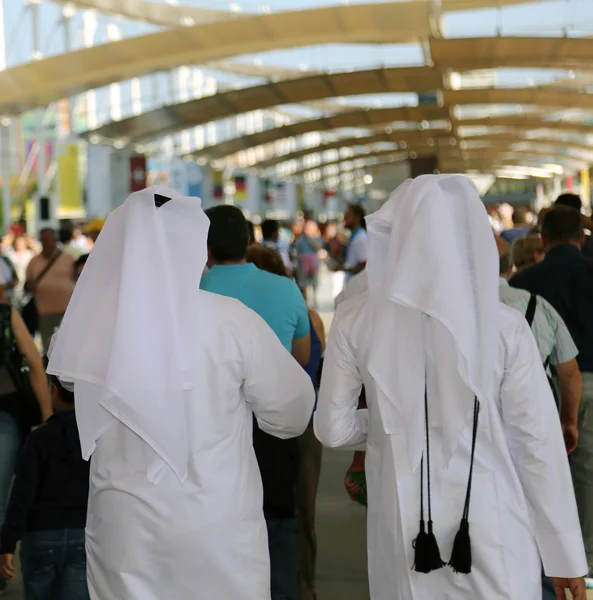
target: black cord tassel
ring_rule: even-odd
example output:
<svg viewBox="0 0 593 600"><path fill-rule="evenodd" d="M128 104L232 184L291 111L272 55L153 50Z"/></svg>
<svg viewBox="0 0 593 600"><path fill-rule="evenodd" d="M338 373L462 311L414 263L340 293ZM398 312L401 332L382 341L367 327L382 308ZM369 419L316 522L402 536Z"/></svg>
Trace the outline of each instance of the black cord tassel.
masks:
<svg viewBox="0 0 593 600"><path fill-rule="evenodd" d="M420 521L420 531L415 541L414 547L415 551L415 556L414 571L426 574L444 567L446 563L442 560L437 540L433 532L432 521L428 521L428 531L426 531L424 520Z"/></svg>
<svg viewBox="0 0 593 600"><path fill-rule="evenodd" d="M415 557L414 566L415 571L421 573L428 573L440 569L447 564L442 560L437 540L433 532L432 509L430 472L430 451L427 392L425 388L425 423L426 445L427 485L428 515L428 529L426 529L424 517L424 458L422 459L420 472L421 480L420 490L421 500L421 511L420 530L418 535L414 542Z"/></svg>
<svg viewBox="0 0 593 600"><path fill-rule="evenodd" d="M455 537L451 558L448 565L453 569L455 573L463 574L467 574L471 573L472 564L471 543L469 528L469 523L467 519L463 518L460 525L460 528Z"/></svg>
<svg viewBox="0 0 593 600"><path fill-rule="evenodd" d="M472 446L469 477L463 514L459 530L455 538L449 565L456 573L463 574L470 574L472 569L472 558L471 541L469 527L469 512L473 474L473 470L479 414L479 403L476 397L474 405L474 415L472 439Z"/></svg>

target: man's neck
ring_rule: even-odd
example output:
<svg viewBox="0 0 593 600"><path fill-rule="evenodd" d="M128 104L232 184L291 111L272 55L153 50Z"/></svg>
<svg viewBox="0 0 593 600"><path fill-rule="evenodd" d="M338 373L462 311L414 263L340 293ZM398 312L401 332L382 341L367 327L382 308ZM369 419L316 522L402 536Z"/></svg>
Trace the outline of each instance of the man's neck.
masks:
<svg viewBox="0 0 593 600"><path fill-rule="evenodd" d="M218 261L212 262L211 266L225 266L240 265L248 263L246 258L239 261Z"/></svg>
<svg viewBox="0 0 593 600"><path fill-rule="evenodd" d="M558 242L553 244L549 244L545 249L546 253L553 249L562 246L572 246L580 250L582 249L580 241L561 241L563 242Z"/></svg>
<svg viewBox="0 0 593 600"><path fill-rule="evenodd" d="M57 250L57 248L55 248L47 251L43 250L41 254L43 257L44 258L48 259L54 256Z"/></svg>

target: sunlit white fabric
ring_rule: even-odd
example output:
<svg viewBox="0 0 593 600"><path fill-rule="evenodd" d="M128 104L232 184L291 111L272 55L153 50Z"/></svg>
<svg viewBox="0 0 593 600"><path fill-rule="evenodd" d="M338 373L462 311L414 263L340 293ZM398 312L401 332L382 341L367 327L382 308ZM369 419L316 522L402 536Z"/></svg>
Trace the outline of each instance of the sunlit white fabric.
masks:
<svg viewBox="0 0 593 600"><path fill-rule="evenodd" d="M186 396L205 376L195 368L195 317L200 301L197 285L207 260L206 241L209 223L198 199L184 197L169 189L153 187L131 195L124 204L110 214L81 275L55 341L48 371L85 389L85 401L77 407L83 456L89 457L102 430L114 418L124 423L138 434L156 453L149 470L149 479L155 479L166 462L182 482L186 479L189 447L184 401ZM159 208L155 205L155 193L172 199Z"/></svg>
<svg viewBox="0 0 593 600"><path fill-rule="evenodd" d="M419 465L424 445L424 392L427 385L431 426L438 425L443 429L445 457L450 458L472 413L474 394L482 402L490 401L486 393L492 378L498 331L498 255L485 208L473 183L465 177L454 175L426 175L404 183L378 212L368 217L369 253L367 268L369 296L373 318L371 324L372 339L368 367L378 386L379 406L386 433L405 435L408 459L413 469ZM443 359L437 363L434 374L426 378L426 344L431 345ZM435 397L447 398L443 404L434 402Z"/></svg>
<svg viewBox="0 0 593 600"><path fill-rule="evenodd" d="M501 304L496 307L500 333L494 344L493 374L481 412L474 470L471 510L472 574L459 576L447 567L426 575L414 571L413 541L418 534L420 478L404 458L407 452L405 436L385 433L377 388L367 366L371 342L370 327L372 317L368 294L364 293L339 305L329 336L317 411L314 420L315 434L328 447L356 448L366 443L366 474L368 489L368 547L371 600L541 600L541 564L549 576L578 577L588 572L568 462L556 407L541 361L539 351L523 315ZM431 429L432 506L435 531L443 558L449 559L465 497L471 448L471 420L467 422L451 459L442 452L445 430L439 426ZM443 359L438 349L426 343L426 363L429 376ZM361 385L365 386L368 410L357 410ZM445 404L450 398L437 395L435 401Z"/></svg>

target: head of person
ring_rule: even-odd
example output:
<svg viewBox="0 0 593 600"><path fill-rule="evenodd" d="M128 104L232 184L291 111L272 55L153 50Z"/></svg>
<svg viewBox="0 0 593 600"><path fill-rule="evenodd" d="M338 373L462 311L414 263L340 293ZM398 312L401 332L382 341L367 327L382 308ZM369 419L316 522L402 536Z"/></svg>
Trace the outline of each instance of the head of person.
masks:
<svg viewBox="0 0 593 600"><path fill-rule="evenodd" d="M93 245L95 243L105 223L105 219L93 219L87 226L84 230L84 233Z"/></svg>
<svg viewBox="0 0 593 600"><path fill-rule="evenodd" d="M24 252L28 249L28 244L27 239L22 235L20 235L14 238L13 244L14 250L19 253Z"/></svg>
<svg viewBox="0 0 593 600"><path fill-rule="evenodd" d="M40 231L39 239L42 247L42 251L44 255L49 255L54 254L57 249L57 239L56 234L54 230L50 228L45 228Z"/></svg>
<svg viewBox="0 0 593 600"><path fill-rule="evenodd" d="M75 400L74 393L66 389L55 375L49 375L50 390L53 410L57 411L70 410L74 408L75 404Z"/></svg>
<svg viewBox="0 0 593 600"><path fill-rule="evenodd" d="M320 234L319 228L316 223L315 221L311 220L305 222L304 227L304 234L308 237L318 237Z"/></svg>
<svg viewBox="0 0 593 600"><path fill-rule="evenodd" d="M528 211L523 207L518 207L513 210L512 216L512 222L515 228L526 227L528 224Z"/></svg>
<svg viewBox="0 0 593 600"><path fill-rule="evenodd" d="M500 277L506 279L511 275L513 269L512 248L508 242L498 236L495 237L495 238L499 256L499 273Z"/></svg>
<svg viewBox="0 0 593 600"><path fill-rule="evenodd" d="M258 245L249 247L247 254L247 261L256 265L259 269L281 276L288 277L288 274L282 258L278 252L272 248L262 245Z"/></svg>
<svg viewBox="0 0 593 600"><path fill-rule="evenodd" d="M279 234L280 230L278 222L273 220L265 220L261 225L262 235L264 241L273 242L277 242L279 238Z"/></svg>
<svg viewBox="0 0 593 600"><path fill-rule="evenodd" d="M582 206L582 201L579 195L572 193L562 193L556 200L554 204L556 206L566 206L572 208L576 210L580 213Z"/></svg>
<svg viewBox="0 0 593 600"><path fill-rule="evenodd" d="M351 231L356 231L360 227L365 228L365 218L366 214L362 206L358 204L350 204L344 216L344 226Z"/></svg>
<svg viewBox="0 0 593 600"><path fill-rule="evenodd" d="M257 243L255 232L255 227L252 221L248 220L246 222L247 224L249 236L249 244L250 246Z"/></svg>
<svg viewBox="0 0 593 600"><path fill-rule="evenodd" d="M545 256L545 252L541 237L538 233L531 233L526 236L519 238L513 243L512 250L512 261L517 271L530 267L542 261Z"/></svg>
<svg viewBox="0 0 593 600"><path fill-rule="evenodd" d="M75 261L73 269L73 278L74 282L78 281L86 263L88 259L89 254L82 255Z"/></svg>
<svg viewBox="0 0 593 600"><path fill-rule="evenodd" d="M60 243L64 245L69 244L73 239L73 229L70 227L66 226L66 227L61 228L59 232Z"/></svg>
<svg viewBox="0 0 593 600"><path fill-rule="evenodd" d="M546 214L543 220L541 237L542 237L543 246L546 251L555 246L570 244L579 247L583 246L584 240L584 234L582 217L580 213L573 208L566 206L558 205Z"/></svg>
<svg viewBox="0 0 593 600"><path fill-rule="evenodd" d="M249 232L246 219L241 210L228 204L207 209L206 214L211 223L208 234L208 265L225 264L236 264L246 262L247 251L249 246Z"/></svg>

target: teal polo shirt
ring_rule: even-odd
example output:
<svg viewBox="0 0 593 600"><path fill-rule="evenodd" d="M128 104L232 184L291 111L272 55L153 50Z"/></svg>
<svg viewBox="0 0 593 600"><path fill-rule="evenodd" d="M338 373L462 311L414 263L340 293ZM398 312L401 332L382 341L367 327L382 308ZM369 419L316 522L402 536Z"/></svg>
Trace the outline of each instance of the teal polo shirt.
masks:
<svg viewBox="0 0 593 600"><path fill-rule="evenodd" d="M202 277L200 287L205 291L237 299L262 317L275 333L287 350L291 353L293 340L302 338L310 333L308 310L302 294L296 284L290 279L261 270L251 263L231 265L216 265Z"/></svg>

